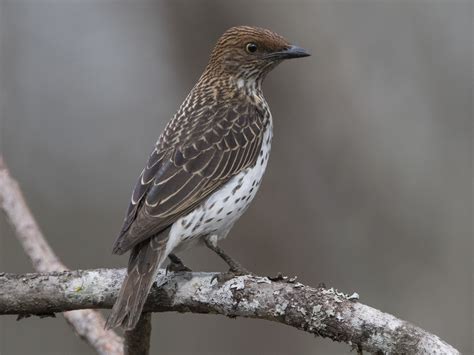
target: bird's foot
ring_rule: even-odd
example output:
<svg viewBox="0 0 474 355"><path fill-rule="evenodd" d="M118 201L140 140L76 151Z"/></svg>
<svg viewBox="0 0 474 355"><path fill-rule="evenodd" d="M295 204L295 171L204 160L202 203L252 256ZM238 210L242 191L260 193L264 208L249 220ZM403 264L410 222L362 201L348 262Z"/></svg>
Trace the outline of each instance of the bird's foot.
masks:
<svg viewBox="0 0 474 355"><path fill-rule="evenodd" d="M178 272L191 272L192 270L184 265L184 264L180 258L173 254L169 254L170 263L166 268L166 273L173 272L177 273Z"/></svg>
<svg viewBox="0 0 474 355"><path fill-rule="evenodd" d="M218 273L214 275L211 279L211 283L215 281L216 279L218 283L223 283L232 279L233 278L240 276L250 275L254 275L254 274L239 264L235 262L234 262L227 272Z"/></svg>
<svg viewBox="0 0 474 355"><path fill-rule="evenodd" d="M235 276L239 276L252 274L252 273L243 267L243 266L228 255L219 247L209 239L206 239L205 242L206 246L217 254L227 263L230 268L228 272L229 273L233 274Z"/></svg>
<svg viewBox="0 0 474 355"><path fill-rule="evenodd" d="M290 277L288 276L283 275L281 272L278 272L276 276L268 276L268 280L269 279L272 281L281 281L289 283L295 283L297 279L297 276Z"/></svg>
<svg viewBox="0 0 474 355"><path fill-rule="evenodd" d="M235 275L229 272L223 272L219 273L216 273L211 279L211 284L215 281L217 281L217 284L221 284L226 282L232 279Z"/></svg>
<svg viewBox="0 0 474 355"><path fill-rule="evenodd" d="M166 268L166 273L175 272L173 273L184 272L191 272L192 270L181 263L181 264L170 263Z"/></svg>
<svg viewBox="0 0 474 355"><path fill-rule="evenodd" d="M234 261L230 267L227 273L236 276L253 275L253 273L248 270L238 263Z"/></svg>

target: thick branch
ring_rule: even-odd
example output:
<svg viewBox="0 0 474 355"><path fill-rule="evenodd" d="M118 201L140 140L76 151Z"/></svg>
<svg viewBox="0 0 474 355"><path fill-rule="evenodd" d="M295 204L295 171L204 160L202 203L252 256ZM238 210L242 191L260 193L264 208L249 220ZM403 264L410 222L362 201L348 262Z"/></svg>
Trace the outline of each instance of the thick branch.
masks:
<svg viewBox="0 0 474 355"><path fill-rule="evenodd" d="M23 248L30 259L35 270L42 272L58 271L67 270L66 266L60 261L48 244L26 203L18 184L10 175L1 155L0 156L0 209L4 211L6 216ZM105 322L100 313L92 310L82 310L63 313L68 323L74 328L78 335L89 343L100 354L108 354L121 355L123 352L123 340L112 331L108 331L104 329Z"/></svg>
<svg viewBox="0 0 474 355"><path fill-rule="evenodd" d="M398 319L393 316L357 302L355 297L350 297L333 289L313 288L301 284L284 281L273 282L267 278L247 275L235 277L225 280L222 274L204 273L191 273L165 274L160 271L144 309L150 312L170 311L220 314L232 317L244 317L265 319L285 324L310 333L337 341L346 343L372 353L447 354L460 354L457 350L435 336L407 322ZM89 308L110 308L113 304L124 276L125 270L99 269L93 270L21 275L4 274L0 276L0 314L45 314L70 310Z"/></svg>

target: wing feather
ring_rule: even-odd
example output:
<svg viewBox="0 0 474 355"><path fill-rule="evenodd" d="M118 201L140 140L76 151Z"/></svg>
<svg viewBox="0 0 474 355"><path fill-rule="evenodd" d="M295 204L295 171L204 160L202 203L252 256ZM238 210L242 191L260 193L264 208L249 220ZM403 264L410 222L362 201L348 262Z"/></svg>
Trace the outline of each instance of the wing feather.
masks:
<svg viewBox="0 0 474 355"><path fill-rule="evenodd" d="M158 234L173 223L180 217L188 213L231 178L247 168L256 164L266 124L264 115L252 103L240 104L236 102L217 109L209 108L193 110L197 114L181 109L166 127L136 184L121 232L115 243L114 252L121 254L146 239Z"/></svg>

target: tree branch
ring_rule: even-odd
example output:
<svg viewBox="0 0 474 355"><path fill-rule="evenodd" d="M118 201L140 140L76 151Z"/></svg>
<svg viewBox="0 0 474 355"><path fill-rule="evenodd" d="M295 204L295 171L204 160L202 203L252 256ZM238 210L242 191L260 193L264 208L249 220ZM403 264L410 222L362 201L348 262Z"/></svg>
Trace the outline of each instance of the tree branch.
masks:
<svg viewBox="0 0 474 355"><path fill-rule="evenodd" d="M143 312L136 326L133 330L125 331L124 336L125 343L124 344L124 349L125 355L148 355L150 350L151 334L151 313L147 312Z"/></svg>
<svg viewBox="0 0 474 355"><path fill-rule="evenodd" d="M232 317L238 316L264 319L279 322L313 334L349 344L359 351L365 350L372 353L459 354L457 350L435 336L413 325L370 307L357 302L355 297L350 297L332 289L314 288L282 280L275 282L265 277L249 276L230 277L226 274L204 273L165 274L161 271L145 306L147 312L171 311L220 314ZM99 354L123 354L123 340L113 332L104 330L104 321L101 314L88 308L111 308L123 280L125 271L104 269L80 271L68 271L54 253L44 238L25 201L17 183L10 175L0 155L0 205L35 269L44 273L22 275L0 274L0 314L18 314L20 318L30 315L49 315L61 311L68 322ZM144 313L136 329L125 333L125 354L149 354L151 323L151 313Z"/></svg>
<svg viewBox="0 0 474 355"><path fill-rule="evenodd" d="M17 237L30 260L35 270L41 272L60 271L67 270L67 268L54 253L48 244L26 203L18 184L10 175L0 153L0 207L5 213L8 221L14 229ZM105 322L101 314L96 311L90 310L82 310L80 311L73 311L64 313L65 320L75 329L76 333L93 347L97 353L105 355L119 355L123 354L123 340L112 331L108 331L104 329Z"/></svg>
<svg viewBox="0 0 474 355"><path fill-rule="evenodd" d="M356 296L351 297L332 289L314 288L297 283L285 281L272 281L268 278L248 275L226 278L227 274L203 273L176 273L166 274L161 269L145 306L147 312L159 312L170 311L221 314L231 317L244 317L264 319L282 323L313 334L347 344L370 353L411 354L460 354L457 350L435 336L416 326L356 301ZM92 270L58 272L46 274L28 274L22 275L4 274L0 276L0 314L43 314L88 308L111 308L116 298L126 270L104 269Z"/></svg>

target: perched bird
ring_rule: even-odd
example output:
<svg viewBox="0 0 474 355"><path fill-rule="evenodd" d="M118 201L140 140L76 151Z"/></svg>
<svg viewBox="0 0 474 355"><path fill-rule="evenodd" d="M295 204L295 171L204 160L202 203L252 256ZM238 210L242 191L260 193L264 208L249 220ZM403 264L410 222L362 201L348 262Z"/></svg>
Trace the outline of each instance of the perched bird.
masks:
<svg viewBox="0 0 474 355"><path fill-rule="evenodd" d="M212 52L208 65L199 79L161 135L136 184L122 228L113 248L113 253L120 254L131 251L127 274L117 300L107 321L106 327L111 328L122 325L126 329L133 329L139 320L146 299L158 270L168 256L171 261L171 267L178 270L186 268L174 253L196 244L204 244L221 256L229 265L231 271L238 273L247 272L240 265L224 253L217 245L217 241L225 238L234 224L247 208L254 197L261 182L269 157L272 134L272 116L262 93L262 83L267 74L278 64L286 59L309 56L304 49L291 45L281 36L269 30L255 27L240 26L231 28L222 35Z"/></svg>

